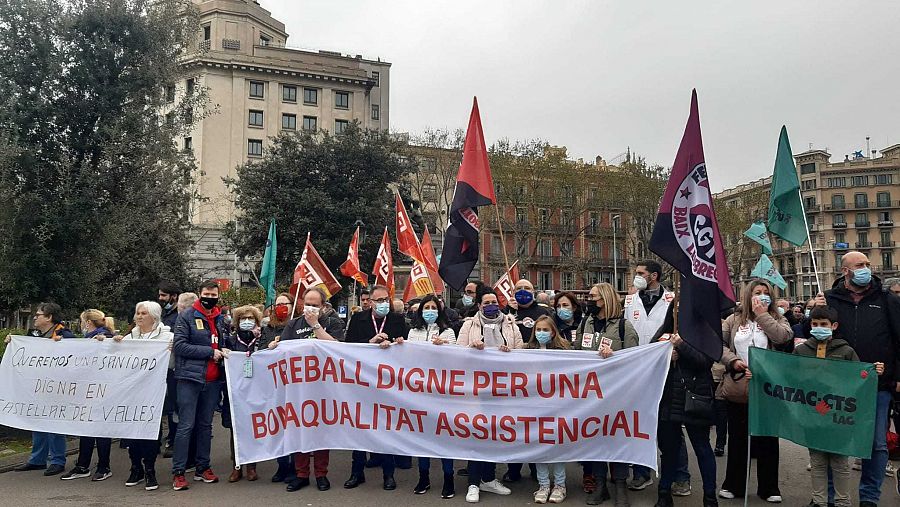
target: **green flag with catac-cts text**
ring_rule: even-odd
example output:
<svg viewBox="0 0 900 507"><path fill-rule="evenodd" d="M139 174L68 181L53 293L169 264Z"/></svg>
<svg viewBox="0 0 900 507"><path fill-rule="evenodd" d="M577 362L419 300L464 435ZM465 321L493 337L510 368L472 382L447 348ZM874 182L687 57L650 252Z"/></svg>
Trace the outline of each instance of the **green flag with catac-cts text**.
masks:
<svg viewBox="0 0 900 507"><path fill-rule="evenodd" d="M877 380L874 365L868 363L792 355L760 348L750 347L749 366L752 373L749 394L749 434L756 436L772 436L786 439L808 448L841 455L869 458L872 452L876 406Z"/></svg>
<svg viewBox="0 0 900 507"><path fill-rule="evenodd" d="M807 238L807 233L803 206L799 190L800 186L786 129L783 125L781 130L770 192L770 197L768 217L768 228L770 232L790 243L799 246L803 245Z"/></svg>

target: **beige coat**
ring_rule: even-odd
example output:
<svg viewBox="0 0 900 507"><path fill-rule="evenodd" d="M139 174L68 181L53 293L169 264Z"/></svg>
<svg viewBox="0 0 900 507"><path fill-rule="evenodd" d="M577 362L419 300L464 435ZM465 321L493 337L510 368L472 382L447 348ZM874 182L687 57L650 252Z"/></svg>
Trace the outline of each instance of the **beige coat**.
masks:
<svg viewBox="0 0 900 507"><path fill-rule="evenodd" d="M477 315L473 317L466 318L459 332L456 343L457 345L465 347L473 347L478 343L482 341L483 334L482 323ZM505 314L501 322L501 330L502 336L506 339L508 347L512 349L519 349L524 348L524 343L520 332L512 316ZM484 344L488 347L493 346L493 344Z"/></svg>
<svg viewBox="0 0 900 507"><path fill-rule="evenodd" d="M793 339L793 332L789 323L784 317L779 315L776 319L771 313L766 313L756 317L756 323L762 330L768 339L770 348L774 345L779 345L785 343L789 340ZM734 339L741 324L740 319L740 315L734 314L726 319L723 325L723 337L725 341L722 357L720 361L728 371L731 371L731 364L739 358L735 350Z"/></svg>

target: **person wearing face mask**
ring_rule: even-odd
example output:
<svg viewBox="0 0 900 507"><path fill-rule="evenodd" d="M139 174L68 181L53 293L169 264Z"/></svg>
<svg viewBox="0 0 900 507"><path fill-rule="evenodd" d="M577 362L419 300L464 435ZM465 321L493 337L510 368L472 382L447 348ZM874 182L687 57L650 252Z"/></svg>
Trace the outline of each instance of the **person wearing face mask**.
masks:
<svg viewBox="0 0 900 507"><path fill-rule="evenodd" d="M554 322L562 337L569 341L570 344L574 342L579 327L583 319L582 308L574 294L570 292L561 292L556 294L553 300L554 316Z"/></svg>
<svg viewBox="0 0 900 507"><path fill-rule="evenodd" d="M867 256L860 252L854 251L843 255L841 262L842 276L835 281L831 289L815 298L815 306L826 306L838 311L838 321L842 323L834 332L835 337L845 340L854 350L862 361L882 365L884 372L879 378L876 400L875 429L872 456L868 459L863 459L859 490L859 506L864 507L878 505L888 459L887 440L888 411L892 400L892 394L898 392L898 379L897 362L900 357L900 298L884 292L880 279L872 274Z"/></svg>
<svg viewBox="0 0 900 507"><path fill-rule="evenodd" d="M345 342L350 343L368 343L377 344L382 348L387 348L393 343L402 343L409 332L403 315L391 311L391 301L388 289L383 286L374 286L371 291L371 305L370 309L359 312L350 319ZM351 475L344 484L344 488L349 489L355 488L366 482L364 473L366 462L366 451L354 450L352 454ZM395 467L394 456L389 454L373 454L373 459L380 463L383 473L383 490L396 490L396 482L393 475Z"/></svg>
<svg viewBox="0 0 900 507"><path fill-rule="evenodd" d="M538 485L538 490L534 492L534 502L538 504L563 502L567 496L565 463L561 462L553 463L535 463ZM567 350L572 348L571 342L562 335L554 323L554 319L549 316L541 316L536 320L531 337L525 345L525 349L554 350ZM551 472L553 477L551 490Z"/></svg>
<svg viewBox="0 0 900 507"><path fill-rule="evenodd" d="M480 281L469 281L466 285L461 296L457 303L457 310L461 317L470 317L477 313L477 306L475 303L475 299L479 286L485 285Z"/></svg>
<svg viewBox="0 0 900 507"><path fill-rule="evenodd" d="M773 349L791 339L793 333L786 319L778 313L771 297L772 289L768 282L759 279L751 282L744 291L742 296L741 313L729 316L723 324L723 337L725 341L721 361L732 380L745 382L749 375L749 348L754 347ZM748 405L746 401L726 398L728 415L728 444L726 474L719 493L720 498L731 499L744 496L747 467L748 425ZM758 496L770 503L780 503L782 499L778 485L779 443L777 437L752 437L754 454L757 459ZM727 379L719 386L717 396L721 397Z"/></svg>
<svg viewBox="0 0 900 507"><path fill-rule="evenodd" d="M808 336L809 326L809 318L811 311L815 306L815 299L811 299L804 305L797 305L794 307L795 315L799 313L799 316L796 324L792 325L793 341L794 348L807 340Z"/></svg>
<svg viewBox="0 0 900 507"><path fill-rule="evenodd" d="M173 454L174 443L177 430L177 381L174 376L175 362L175 355L173 352L170 357L167 374L167 385L163 411L167 421L167 433L164 443L164 458L171 458ZM176 306L176 316L190 307L198 298L197 294L192 292L187 292L178 294ZM196 448L196 438L192 437L189 447L188 462L188 467L192 467L195 460ZM174 330L174 324L169 327Z"/></svg>
<svg viewBox="0 0 900 507"><path fill-rule="evenodd" d="M178 313L178 300L181 290L179 286L172 282L168 281L162 281L158 287L158 302L162 309L162 322L167 326L174 328Z"/></svg>
<svg viewBox="0 0 900 507"><path fill-rule="evenodd" d="M262 313L252 305L245 305L234 309L232 313L234 321L235 330L231 352L247 358L260 349L261 327ZM240 481L244 476L245 469L248 482L258 480L255 463L238 466L236 464L228 479L230 483ZM234 463L235 455L233 429L231 424L226 425L224 418L223 425L233 433L229 440L232 462ZM230 412L230 405L226 390L222 413Z"/></svg>
<svg viewBox="0 0 900 507"><path fill-rule="evenodd" d="M443 303L434 295L426 295L418 302L416 310L412 318L406 341L417 343L429 343L435 345L453 345L456 341L456 335L450 325ZM442 488L441 497L447 499L455 496L453 459L441 458L441 462L444 480ZM431 488L430 477L430 457L418 457L419 480L414 489L414 494L424 494Z"/></svg>
<svg viewBox="0 0 900 507"><path fill-rule="evenodd" d="M638 342L637 332L623 314L623 308L613 286L607 283L600 283L591 287L584 311L585 315L575 335L574 350L596 351L601 358L611 357L615 351L637 346ZM588 494L586 502L589 505L598 505L611 497L607 482L608 473L615 487L616 505L628 505L628 489L626 481L628 474L628 465L620 463L594 462L585 466L583 488Z"/></svg>
<svg viewBox="0 0 900 507"><path fill-rule="evenodd" d="M497 349L504 352L524 347L521 333L512 316L501 313L497 297L493 290L483 285L479 289L475 299L478 312L472 317L466 319L457 338L457 345L482 350L486 348ZM465 500L469 503L479 503L481 491L502 495L511 495L511 490L496 480L496 462L469 461L467 469L468 487Z"/></svg>
<svg viewBox="0 0 900 507"><path fill-rule="evenodd" d="M178 316L174 333L175 377L177 381L178 416L179 422L176 435L172 469L173 473L173 489L179 491L188 489L189 485L185 477L190 441L196 424L198 431L196 437L196 466L193 480L208 483L218 482L218 478L210 468L210 455L213 413L220 399L224 376L224 366L220 364L232 345L230 327L225 322L218 307L219 286L213 279L201 284L198 300Z"/></svg>

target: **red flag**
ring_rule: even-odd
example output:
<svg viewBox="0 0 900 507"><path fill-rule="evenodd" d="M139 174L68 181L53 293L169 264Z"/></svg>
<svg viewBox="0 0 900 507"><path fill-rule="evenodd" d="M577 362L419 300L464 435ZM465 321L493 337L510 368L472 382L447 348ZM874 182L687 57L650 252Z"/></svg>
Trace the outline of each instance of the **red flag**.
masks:
<svg viewBox="0 0 900 507"><path fill-rule="evenodd" d="M444 289L443 285L443 281L437 271L437 260L427 225L426 225L422 240L422 248L426 263L425 264L428 269L429 276L436 294L442 294Z"/></svg>
<svg viewBox="0 0 900 507"><path fill-rule="evenodd" d="M425 257L420 243L417 238L399 193L395 194L396 208L396 230L399 251L405 254L417 262L424 264L426 263Z"/></svg>
<svg viewBox="0 0 900 507"><path fill-rule="evenodd" d="M357 227L348 249L348 253L346 261L340 266L340 272L345 276L353 278L358 282L364 286L368 286L368 278L366 274L361 271L358 257L359 239L359 227Z"/></svg>
<svg viewBox="0 0 900 507"><path fill-rule="evenodd" d="M721 237L717 223L703 150L696 91L693 90L689 116L665 192L662 199L648 248L680 272L681 281L678 310L678 333L696 350L715 360L720 360L722 350L721 311L734 307L734 295Z"/></svg>
<svg viewBox="0 0 900 507"><path fill-rule="evenodd" d="M442 257L438 272L447 284L457 290L462 290L478 259L479 249L479 232L478 207L496 203L496 199L480 117L477 98L473 103L463 151L463 158L458 172L453 201L450 209L449 222L444 238Z"/></svg>
<svg viewBox="0 0 900 507"><path fill-rule="evenodd" d="M386 226L383 236L375 261L373 272L375 276L375 284L387 287L391 298L394 298L394 270L391 251L391 247L389 234Z"/></svg>
<svg viewBox="0 0 900 507"><path fill-rule="evenodd" d="M410 276L403 295L403 300L407 302L414 298L419 298L429 294L434 294L435 292L429 271L425 265L415 261L410 272Z"/></svg>
<svg viewBox="0 0 900 507"><path fill-rule="evenodd" d="M300 260L294 271L293 282L290 288L290 293L294 295L295 303L295 312L297 307L296 300L310 288L317 287L325 291L328 298L340 291L342 287L320 256L311 242L309 232L306 244Z"/></svg>
<svg viewBox="0 0 900 507"><path fill-rule="evenodd" d="M514 297L514 290L516 282L520 279L520 275L517 260L493 286L494 291L497 295L498 301L501 307L505 307Z"/></svg>

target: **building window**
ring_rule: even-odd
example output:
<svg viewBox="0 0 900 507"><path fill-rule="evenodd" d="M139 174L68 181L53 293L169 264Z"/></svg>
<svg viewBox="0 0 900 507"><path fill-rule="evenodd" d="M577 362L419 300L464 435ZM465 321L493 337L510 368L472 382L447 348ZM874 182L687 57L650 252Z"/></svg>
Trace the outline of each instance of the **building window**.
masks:
<svg viewBox="0 0 900 507"><path fill-rule="evenodd" d="M304 88L304 104L309 105L318 105L318 89L314 88Z"/></svg>
<svg viewBox="0 0 900 507"><path fill-rule="evenodd" d="M548 290L552 289L552 274L549 272L539 272L539 285L542 290Z"/></svg>
<svg viewBox="0 0 900 507"><path fill-rule="evenodd" d="M869 245L868 238L868 233L866 232L861 231L857 233L859 245L856 246L860 247L866 247Z"/></svg>
<svg viewBox="0 0 900 507"><path fill-rule="evenodd" d="M374 86L380 86L380 73L376 71L372 71L372 79L374 80L375 84Z"/></svg>
<svg viewBox="0 0 900 507"><path fill-rule="evenodd" d="M380 106L376 104L374 104L370 107L372 107L371 119L374 120L379 120L380 118Z"/></svg>
<svg viewBox="0 0 900 507"><path fill-rule="evenodd" d="M851 178L851 182L852 186L867 186L868 184L868 176L863 175L865 176L852 176Z"/></svg>
<svg viewBox="0 0 900 507"><path fill-rule="evenodd" d="M259 127L263 127L263 111L257 110L249 110L249 116L248 123L250 126Z"/></svg>
<svg viewBox="0 0 900 507"><path fill-rule="evenodd" d="M846 243L845 238L845 233L841 232L837 232L839 233L835 233L835 243ZM840 263L837 264L840 265Z"/></svg>
<svg viewBox="0 0 900 507"><path fill-rule="evenodd" d="M890 192L878 192L876 198L878 207L889 207L891 201Z"/></svg>
<svg viewBox="0 0 900 507"><path fill-rule="evenodd" d="M264 98L264 91L265 83L257 81L250 81L250 87L249 96L252 98Z"/></svg>
<svg viewBox="0 0 900 507"><path fill-rule="evenodd" d="M526 225L528 222L527 213L524 208L516 208L515 212L516 216L516 224Z"/></svg>
<svg viewBox="0 0 900 507"><path fill-rule="evenodd" d="M812 190L816 189L816 180L805 180L802 182L803 190Z"/></svg>
<svg viewBox="0 0 900 507"><path fill-rule="evenodd" d="M885 185L892 184L892 174L881 174L879 175L875 175L875 181L876 185Z"/></svg>
<svg viewBox="0 0 900 507"><path fill-rule="evenodd" d="M268 36L264 34L260 34L259 39L259 45L262 46L269 46L271 42L271 38Z"/></svg>
<svg viewBox="0 0 900 507"><path fill-rule="evenodd" d="M313 116L303 116L303 129L309 131L313 131L317 130L317 117Z"/></svg>
<svg viewBox="0 0 900 507"><path fill-rule="evenodd" d="M437 185L432 183L425 183L422 188L422 198L424 199L431 200L435 198L437 193Z"/></svg>
<svg viewBox="0 0 900 507"><path fill-rule="evenodd" d="M816 206L816 198L813 196L809 197L805 197L804 200L804 208L808 210Z"/></svg>
<svg viewBox="0 0 900 507"><path fill-rule="evenodd" d="M192 78L186 80L186 94L188 95L192 95L194 91L195 87L195 80Z"/></svg>
<svg viewBox="0 0 900 507"><path fill-rule="evenodd" d="M248 156L255 157L262 157L262 140L250 139L248 141Z"/></svg>
<svg viewBox="0 0 900 507"><path fill-rule="evenodd" d="M211 38L211 27L212 26L208 25L203 26L204 41L209 41Z"/></svg>
<svg viewBox="0 0 900 507"><path fill-rule="evenodd" d="M518 257L522 257L527 255L528 249L528 239L518 238L516 240L516 252ZM522 275L524 279L524 277L526 276Z"/></svg>
<svg viewBox="0 0 900 507"><path fill-rule="evenodd" d="M169 85L165 87L165 99L167 103L170 103L174 102L176 89L174 85Z"/></svg>
<svg viewBox="0 0 900 507"><path fill-rule="evenodd" d="M863 226L861 227L865 227L869 226L869 222L868 217L866 213L858 213L856 214L855 225L858 227Z"/></svg>
<svg viewBox="0 0 900 507"><path fill-rule="evenodd" d="M882 266L884 270L889 271L895 271L895 268L893 264L893 252L889 251L882 251L881 255L882 257Z"/></svg>
<svg viewBox="0 0 900 507"><path fill-rule="evenodd" d="M193 118L193 112L192 108L186 108L184 112L184 123L187 125L191 125L194 123Z"/></svg>
<svg viewBox="0 0 900 507"><path fill-rule="evenodd" d="M828 178L828 183L829 187L835 188L844 187L846 186L846 177L835 177L833 178Z"/></svg>
<svg viewBox="0 0 900 507"><path fill-rule="evenodd" d="M867 208L868 206L867 194L859 193L854 195L854 204L856 208Z"/></svg>
<svg viewBox="0 0 900 507"><path fill-rule="evenodd" d="M816 168L815 163L806 163L808 164L803 164L800 166L801 174L813 174L816 172Z"/></svg>
<svg viewBox="0 0 900 507"><path fill-rule="evenodd" d="M561 276L561 290L574 290L574 281L575 277L573 273L569 272L564 272Z"/></svg>
<svg viewBox="0 0 900 507"><path fill-rule="evenodd" d="M889 211L883 211L878 213L878 217L879 223L892 223L891 214Z"/></svg>
<svg viewBox="0 0 900 507"><path fill-rule="evenodd" d="M297 87L295 86L283 85L282 90L282 98L283 102L296 103L297 99Z"/></svg>
<svg viewBox="0 0 900 507"><path fill-rule="evenodd" d="M292 114L288 114L284 113L282 116L282 129L287 130L296 130L296 115Z"/></svg>
<svg viewBox="0 0 900 507"><path fill-rule="evenodd" d="M538 241L538 255L546 257L552 256L552 244L551 240L547 239L543 239Z"/></svg>
<svg viewBox="0 0 900 507"><path fill-rule="evenodd" d="M184 151L191 151L193 150L192 137L185 137L184 140Z"/></svg>
<svg viewBox="0 0 900 507"><path fill-rule="evenodd" d="M836 225L845 225L846 223L844 214L834 214L833 217L833 224Z"/></svg>
<svg viewBox="0 0 900 507"><path fill-rule="evenodd" d="M345 120L335 120L335 133L338 134L343 133L349 126L349 121Z"/></svg>
<svg viewBox="0 0 900 507"><path fill-rule="evenodd" d="M832 209L845 209L845 199L843 194L834 194L831 198Z"/></svg>
<svg viewBox="0 0 900 507"><path fill-rule="evenodd" d="M562 240L559 247L560 249L560 255L568 257L574 255L574 241L570 240Z"/></svg>
<svg viewBox="0 0 900 507"><path fill-rule="evenodd" d="M344 109L349 109L350 96L350 92L335 91L335 108Z"/></svg>
<svg viewBox="0 0 900 507"><path fill-rule="evenodd" d="M886 231L881 231L880 235L880 239L881 243L880 246L885 247L889 247L892 241L891 237L892 235L890 230L884 230Z"/></svg>
<svg viewBox="0 0 900 507"><path fill-rule="evenodd" d="M544 208L541 208L538 210L539 224L542 228L548 225L550 221L550 217L548 209Z"/></svg>

